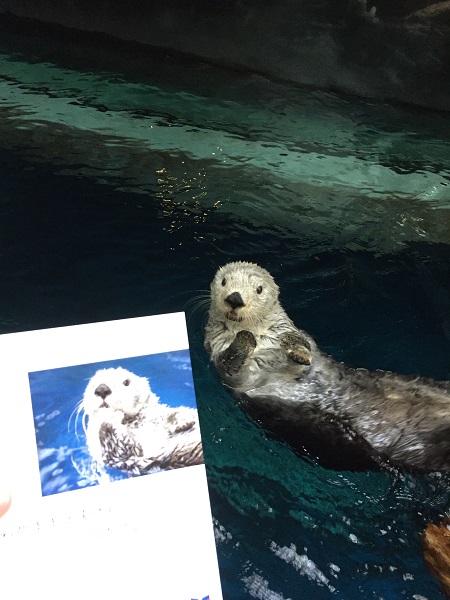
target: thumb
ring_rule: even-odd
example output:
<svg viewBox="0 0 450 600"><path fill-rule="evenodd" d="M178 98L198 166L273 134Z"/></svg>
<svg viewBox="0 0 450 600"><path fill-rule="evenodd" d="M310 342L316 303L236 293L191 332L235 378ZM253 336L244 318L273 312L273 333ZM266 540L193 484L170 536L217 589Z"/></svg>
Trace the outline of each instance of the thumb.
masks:
<svg viewBox="0 0 450 600"><path fill-rule="evenodd" d="M0 517L2 517L8 510L11 504L11 497L10 493L6 490L0 488Z"/></svg>

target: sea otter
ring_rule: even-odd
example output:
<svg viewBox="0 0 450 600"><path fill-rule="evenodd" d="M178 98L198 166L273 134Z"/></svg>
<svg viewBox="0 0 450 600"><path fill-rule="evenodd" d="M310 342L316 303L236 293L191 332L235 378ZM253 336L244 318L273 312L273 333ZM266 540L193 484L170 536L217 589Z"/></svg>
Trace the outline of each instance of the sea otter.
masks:
<svg viewBox="0 0 450 600"><path fill-rule="evenodd" d="M203 463L203 456L197 410L186 406L171 407L160 402L158 397L152 392L148 379L137 375L121 367L98 370L89 381L78 410L82 417L88 450L98 471L105 467L115 468L135 474L141 474Z"/></svg>
<svg viewBox="0 0 450 600"><path fill-rule="evenodd" d="M205 346L223 382L267 431L288 442L295 449L305 449L327 467L357 469L380 465L390 465L416 471L450 471L450 382L349 367L336 361L321 351L311 336L296 327L280 305L278 287L269 272L255 264L246 262L231 262L217 271L211 285L211 302L205 334Z"/></svg>

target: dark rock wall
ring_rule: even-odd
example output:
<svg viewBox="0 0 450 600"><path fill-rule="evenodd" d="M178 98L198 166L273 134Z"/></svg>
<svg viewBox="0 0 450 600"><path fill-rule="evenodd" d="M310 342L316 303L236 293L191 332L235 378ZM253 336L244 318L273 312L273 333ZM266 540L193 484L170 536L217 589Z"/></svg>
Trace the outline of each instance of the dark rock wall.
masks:
<svg viewBox="0 0 450 600"><path fill-rule="evenodd" d="M0 0L0 15L8 13L84 30L102 32L123 39L184 52L233 67L255 71L307 85L336 90L368 97L393 100L446 110L450 110L450 1L434 3L423 0L296 0L227 0L220 2L201 0L166 0L162 3L149 0L99 0L95 2L80 0Z"/></svg>

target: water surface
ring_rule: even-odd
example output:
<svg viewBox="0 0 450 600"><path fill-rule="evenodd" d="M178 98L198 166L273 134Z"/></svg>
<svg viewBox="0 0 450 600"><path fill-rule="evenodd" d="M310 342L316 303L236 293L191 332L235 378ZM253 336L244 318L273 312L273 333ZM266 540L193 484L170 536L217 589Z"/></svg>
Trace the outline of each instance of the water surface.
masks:
<svg viewBox="0 0 450 600"><path fill-rule="evenodd" d="M225 599L280 600L310 598L438 600L444 596L422 563L420 537L426 522L439 519L448 508L450 486L441 476L418 477L398 472L352 472L327 470L267 436L235 403L211 369L202 343L206 313L202 304L216 268L231 260L254 260L270 270L280 286L283 305L297 325L309 331L324 350L349 364L448 379L450 362L450 187L450 116L302 88L247 73L222 69L183 57L70 33L17 31L9 25L0 31L0 271L3 292L0 298L0 332L6 332L186 310L198 404L200 412Z"/></svg>

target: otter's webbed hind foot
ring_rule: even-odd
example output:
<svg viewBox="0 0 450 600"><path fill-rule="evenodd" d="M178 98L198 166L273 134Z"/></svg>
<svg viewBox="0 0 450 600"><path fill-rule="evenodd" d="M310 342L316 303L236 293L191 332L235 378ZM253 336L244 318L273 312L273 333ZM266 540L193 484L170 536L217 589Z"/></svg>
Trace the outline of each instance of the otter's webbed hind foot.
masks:
<svg viewBox="0 0 450 600"><path fill-rule="evenodd" d="M240 330L237 334L230 346L219 356L219 363L229 376L236 375L243 365L246 358L252 353L256 346L256 340L254 336L251 332L244 330Z"/></svg>
<svg viewBox="0 0 450 600"><path fill-rule="evenodd" d="M281 336L281 346L289 358L295 362L302 365L310 365L312 357L311 346L307 339L299 333L286 333Z"/></svg>

